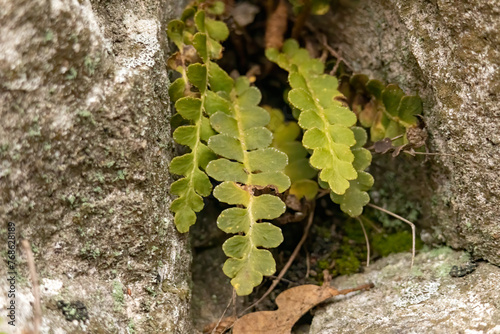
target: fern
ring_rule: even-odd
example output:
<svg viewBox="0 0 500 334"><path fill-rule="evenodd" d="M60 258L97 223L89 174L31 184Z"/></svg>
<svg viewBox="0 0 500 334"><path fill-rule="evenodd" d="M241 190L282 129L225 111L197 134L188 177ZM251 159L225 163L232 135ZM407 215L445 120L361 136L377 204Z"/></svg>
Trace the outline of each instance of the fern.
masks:
<svg viewBox="0 0 500 334"><path fill-rule="evenodd" d="M206 145L209 138L215 133L211 127L207 116L214 112L218 107L213 105L216 100L215 92L229 92L234 81L216 64L210 60L220 58L222 50L220 42L228 37L229 32L224 23L206 17L205 11L189 8L184 11L183 20L175 20L170 22L167 27L168 36L180 50L170 62L172 67L180 73L181 77L172 84L169 90L170 95L175 102L175 107L179 115L190 124L178 127L173 134L173 138L177 143L188 146L191 151L181 156L175 158L171 161L170 172L184 176L172 184L171 193L178 196L172 203L170 208L175 214L174 220L177 228L180 232L187 232L190 226L196 222L196 212L201 211L204 205L202 197L210 195L212 188L211 183L204 170L209 162L217 157ZM196 50L203 63L196 63L186 66L186 62L190 61L188 54L191 46ZM186 24L189 19L194 20L195 31L188 29Z"/></svg>
<svg viewBox="0 0 500 334"><path fill-rule="evenodd" d="M281 193L289 188L290 180L284 172L288 159L286 154L270 146L273 140L272 133L266 127L270 119L268 112L258 106L262 95L257 88L251 87L247 77L241 77L235 81L213 61L221 57L222 47L220 42L229 36L226 25L209 17L207 13L221 13L224 9L218 1L206 11L196 7L186 9L181 19L170 22L167 27L170 38L180 50L168 63L182 75L172 85L169 91L179 115L190 124L178 126L173 135L175 141L190 148L190 152L172 160L170 172L184 176L172 184L171 192L179 197L172 202L171 209L175 214L175 222L179 232L186 232L196 220L196 215L203 207L203 196L211 195L212 189L208 175L221 183L213 189L213 194L219 201L238 206L224 210L218 218L217 223L220 229L227 233L239 234L228 239L223 245L224 252L229 258L222 269L229 278L239 296L250 294L255 286L260 284L264 275L272 275L276 269L275 261L267 248L277 247L283 240L281 229L269 223L260 221L275 219L284 213L285 205L279 197L269 194L258 194L266 189ZM197 57L193 57L191 49L196 50ZM195 62L187 66L187 62Z"/></svg>
<svg viewBox="0 0 500 334"><path fill-rule="evenodd" d="M322 15L326 14L329 10L331 1L329 0L312 0L308 2L303 1L299 0L289 0L292 5L293 13L298 14L302 12L309 6L310 13L313 15Z"/></svg>
<svg viewBox="0 0 500 334"><path fill-rule="evenodd" d="M324 63L312 57L293 40L285 41L282 53L274 49L266 49L266 56L289 73L288 79L291 87L287 99L298 121L285 122L283 113L276 109L259 107L262 93L245 77L231 78L215 61L222 57L222 43L229 35L228 26L214 18L224 13L224 3L216 1L212 3L195 4L185 10L180 19L171 21L167 26L167 35L179 50L168 61L168 65L179 73L179 77L170 85L169 93L177 111L172 120L174 141L190 149L186 153L171 160L170 172L181 177L171 185L171 193L177 196L170 208L175 214L175 225L180 232L187 232L204 206L203 198L212 194L212 182L209 177L220 183L213 190L215 199L233 206L221 212L217 220L218 228L232 235L223 245L223 250L228 257L223 268L238 295L248 295L260 283L265 275L272 275L276 269L276 264L269 249L281 244L283 237L281 230L267 221L280 217L286 210L285 204L278 195L286 191L300 199L315 200L319 185L331 189L331 199L340 205L341 210L353 217L359 216L370 199L367 191L373 186L373 177L365 171L371 163L371 153L363 147L368 139L364 128L356 126L357 122L370 129L371 141L400 134L417 123L414 114L421 112L421 102L417 96L406 96L396 85L385 86L364 76L354 76L346 90L351 98L369 95L374 97L367 104L353 104L354 112L343 105L337 79L324 73ZM312 14L322 14L328 7L328 1L313 0L311 10Z"/></svg>
<svg viewBox="0 0 500 334"><path fill-rule="evenodd" d="M356 115L335 98L343 96L337 89L338 83L336 78L324 73L324 65L319 60L311 58L306 49L301 49L295 40L289 40L284 43L283 54L274 49L266 49L266 56L281 67L289 72L289 81L291 89L288 95L289 102L300 111L298 123L305 131L302 142L305 147L313 151L310 161L311 165L321 171L319 175L320 181L326 182L332 191L337 202L342 203L341 208L344 212L354 216L361 214L360 209L370 201L366 191L370 188L373 181L364 170L371 163L371 155L367 150L360 148L364 143L360 134L365 131L359 127L355 130L358 135L358 141L351 127L355 125L357 120Z"/></svg>
<svg viewBox="0 0 500 334"><path fill-rule="evenodd" d="M214 195L219 201L240 207L225 209L217 220L218 227L226 233L242 233L228 239L223 245L223 250L229 258L224 265L223 270L226 275L232 278L231 282L238 295L247 295L262 281L263 275L272 275L276 269L275 262L270 252L259 247L268 248L277 247L283 240L281 230L272 224L258 221L264 219L268 220L277 218L285 212L285 204L277 197L269 194L257 195L256 190L271 186L279 192L287 190L290 185L290 181L283 171L288 161L286 154L274 148L269 147L273 139L272 134L265 126L269 123L270 118L268 113L257 105L262 97L258 89L249 85L248 79L241 77L236 82L234 88L229 97L231 102L230 107L214 113L210 118L211 125L219 133L209 139L209 148L222 157L209 163L206 170L210 176L222 183L214 189Z"/></svg>
<svg viewBox="0 0 500 334"><path fill-rule="evenodd" d="M333 202L340 204L341 210L352 217L356 217L361 215L363 211L363 207L369 203L370 198L367 192L373 185L374 181L373 177L368 173L364 171L371 164L371 153L363 147L367 140L367 135L365 129L358 127L352 127L356 140L356 144L351 149L355 157L353 163L353 164L359 176L354 180L350 181L350 186L343 195L339 195L332 192L330 196Z"/></svg>
<svg viewBox="0 0 500 334"><path fill-rule="evenodd" d="M345 95L350 95L354 110L358 116L361 125L366 128L370 128L370 140L374 142L379 141L385 138L393 138L402 137L393 141L394 146L404 145L408 143L406 135L407 130L417 126L418 122L416 115L422 114L422 103L420 97L416 96L406 95L397 85L391 84L386 86L381 82L377 80L370 80L367 75L358 74L353 76L349 80L349 85L341 85L341 89ZM356 103L366 99L370 100L366 103Z"/></svg>
<svg viewBox="0 0 500 334"><path fill-rule="evenodd" d="M269 113L271 118L268 127L273 132L273 139L272 146L287 154L289 163L285 168L285 174L289 176L291 183L289 193L300 199L304 197L308 200L312 200L316 197L318 190L318 183L311 179L316 178L317 171L309 165L308 152L304 147L301 142L296 140L301 134L301 129L295 121L290 121L285 123L285 118L283 113L278 109L266 107L266 109Z"/></svg>

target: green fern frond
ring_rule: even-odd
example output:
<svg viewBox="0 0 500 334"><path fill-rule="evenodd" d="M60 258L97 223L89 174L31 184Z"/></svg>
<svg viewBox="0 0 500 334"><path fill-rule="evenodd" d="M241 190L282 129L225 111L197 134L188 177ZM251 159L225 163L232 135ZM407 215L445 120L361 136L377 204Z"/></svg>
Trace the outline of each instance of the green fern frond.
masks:
<svg viewBox="0 0 500 334"><path fill-rule="evenodd" d="M295 107L301 111L298 124L305 130L302 142L305 147L314 151L310 159L311 165L321 171L319 175L320 179L328 183L331 190L335 193L340 195L344 194L349 187L349 181L357 178L357 172L353 165L354 155L350 148L356 144L354 134L350 128L357 122L356 115L334 98L341 95L337 88L338 83L335 77L324 74L324 65L319 60L311 58L306 50L300 48L295 40L289 40L285 42L281 55L277 50L267 50L266 54L270 60L275 62L281 67L289 72L289 81L291 89L288 95L289 102Z"/></svg>
<svg viewBox="0 0 500 334"><path fill-rule="evenodd" d="M222 183L214 189L214 195L219 201L240 207L227 209L222 212L217 221L219 228L228 233L242 233L243 235L233 236L224 243L223 249L228 258L223 269L225 274L231 278L231 282L238 295L246 295L251 293L254 287L260 284L264 275L272 275L276 269L274 259L269 251L261 248L276 248L283 240L281 230L272 224L258 221L264 219L268 220L277 218L286 211L285 204L277 197L269 194L257 195L256 190L268 187L283 192L289 188L290 180L284 172L288 159L286 154L270 146L273 140L272 134L265 126L270 122L269 114L262 108L258 107L261 97L260 90L250 86L247 77L240 77L236 81L225 108L212 114L210 118L211 125L219 133L210 138L208 145L220 158L209 163L206 170L209 175Z"/></svg>
<svg viewBox="0 0 500 334"><path fill-rule="evenodd" d="M317 182L313 181L317 174L317 170L311 167L309 163L308 154L309 154L300 141L296 140L302 133L301 129L295 121L291 121L285 122L285 118L283 112L278 109L268 107L264 108L269 112L271 119L267 127L273 134L273 139L272 146L288 155L288 164L285 168L284 172L290 178L291 184L289 193L300 199L304 197L308 200L313 200L316 196L319 188Z"/></svg>
<svg viewBox="0 0 500 334"><path fill-rule="evenodd" d="M352 217L356 217L362 214L364 206L368 204L370 200L369 194L367 192L373 185L374 181L373 177L368 173L364 171L371 163L372 156L370 152L362 146L367 142L367 135L365 129L358 127L352 127L356 140L356 145L352 147L352 151L355 157L353 164L358 173L358 177L354 180L350 180L350 185L345 194L339 195L332 192L330 196L333 202L340 204L341 210Z"/></svg>
<svg viewBox="0 0 500 334"><path fill-rule="evenodd" d="M282 54L274 49L266 49L266 56L281 67L289 72L289 81L291 89L288 95L288 100L291 105L299 110L298 123L305 131L302 141L304 147L313 150L310 160L311 165L321 171L319 175L319 185L327 184L332 191L331 197L336 203L340 204L343 211L352 216L357 216L361 214L364 206L369 202L369 196L366 191L373 185L373 177L364 171L371 163L371 153L362 147L366 141L366 132L361 128L354 127L357 121L356 115L342 104L337 97L344 96L337 90L338 82L336 78L324 73L324 65L318 60L310 57L308 51L299 47L298 43L294 40L289 40L284 43Z"/></svg>
<svg viewBox="0 0 500 334"><path fill-rule="evenodd" d="M180 232L187 232L196 221L196 213L203 209L203 197L210 196L212 189L212 185L204 170L210 161L217 157L212 150L207 147L207 140L215 133L210 124L208 117L221 107L217 103L220 99L217 93L231 92L233 80L215 63L210 60L220 58L222 49L220 42L228 37L229 32L224 23L212 19L206 16L205 11L190 7L183 12L183 20L172 20L167 27L167 34L179 49L174 60L169 62L174 69L180 73L181 77L174 81L170 87L169 93L175 103L176 112L189 124L177 127L172 135L176 143L190 147L190 152L174 158L171 162L170 167L171 173L184 176L171 185L171 193L178 196L172 203L170 208L175 214L174 220L177 228ZM187 54L190 46L194 48L201 59L204 63L193 63L188 66L185 65L191 61ZM193 20L195 25L189 24L188 20Z"/></svg>
<svg viewBox="0 0 500 334"><path fill-rule="evenodd" d="M416 115L422 114L422 101L418 95L406 95L397 85L391 84L386 86L380 81L368 78L368 76L361 74L355 74L349 80L349 87L344 86L342 89L344 93L351 96L351 100L355 101L369 99L367 103L362 106L353 101L353 109L356 113L362 126L370 129L370 140L374 142L387 138L402 137L393 141L393 146L400 146L408 143L406 136L407 129L417 126L418 122Z"/></svg>

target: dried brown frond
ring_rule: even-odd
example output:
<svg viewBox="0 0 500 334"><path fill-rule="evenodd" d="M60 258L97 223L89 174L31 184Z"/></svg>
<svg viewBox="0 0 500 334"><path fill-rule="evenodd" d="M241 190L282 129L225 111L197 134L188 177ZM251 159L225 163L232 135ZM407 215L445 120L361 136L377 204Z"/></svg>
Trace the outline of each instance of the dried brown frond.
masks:
<svg viewBox="0 0 500 334"><path fill-rule="evenodd" d="M282 47L284 40L284 35L287 29L288 9L285 0L280 0L275 10L268 18L266 25L265 42L266 48L274 48L279 49Z"/></svg>

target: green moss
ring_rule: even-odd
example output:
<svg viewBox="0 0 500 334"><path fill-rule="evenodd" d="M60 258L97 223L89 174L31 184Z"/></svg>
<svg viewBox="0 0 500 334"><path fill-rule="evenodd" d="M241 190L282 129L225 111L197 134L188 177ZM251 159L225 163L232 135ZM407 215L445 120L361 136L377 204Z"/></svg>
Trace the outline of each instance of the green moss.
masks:
<svg viewBox="0 0 500 334"><path fill-rule="evenodd" d="M100 172L95 172L93 176L93 180L94 180L100 183L104 183L105 179L104 175Z"/></svg>
<svg viewBox="0 0 500 334"><path fill-rule="evenodd" d="M125 180L126 172L127 171L122 170L118 170L117 175L113 181L114 182L118 180Z"/></svg>
<svg viewBox="0 0 500 334"><path fill-rule="evenodd" d="M134 319L130 319L128 325L128 333L130 334L134 334L135 332L135 324L133 320Z"/></svg>
<svg viewBox="0 0 500 334"><path fill-rule="evenodd" d="M358 272L361 266L361 263L352 249L347 246L343 246L342 249L343 253L342 257L336 259L335 267L332 272L332 276L343 275L347 275Z"/></svg>
<svg viewBox="0 0 500 334"><path fill-rule="evenodd" d="M118 281L114 281L113 284L113 289L112 294L114 302L115 306L114 304L115 311L121 311L123 308L124 302L124 298L123 285Z"/></svg>
<svg viewBox="0 0 500 334"><path fill-rule="evenodd" d="M314 228L314 232L319 236L327 241L331 239L331 233L330 229L324 226L316 225Z"/></svg>
<svg viewBox="0 0 500 334"><path fill-rule="evenodd" d="M400 231L393 234L380 234L374 235L372 243L372 249L376 252L382 256L386 256L392 253L405 252L411 250L412 244L412 236L410 232L406 231ZM416 243L416 249L421 249L423 245L423 242L417 238Z"/></svg>
<svg viewBox="0 0 500 334"><path fill-rule="evenodd" d="M45 34L44 40L45 42L49 42L53 40L54 36L54 34L52 30L48 29Z"/></svg>
<svg viewBox="0 0 500 334"><path fill-rule="evenodd" d="M78 74L77 70L73 67L71 67L68 72L70 72L66 75L66 79L68 80L72 80L76 79L76 78Z"/></svg>
<svg viewBox="0 0 500 334"><path fill-rule="evenodd" d="M147 293L153 297L155 297L157 293L156 292L153 287L148 287L150 286L146 287L146 291L149 292Z"/></svg>
<svg viewBox="0 0 500 334"><path fill-rule="evenodd" d="M353 219L350 219L344 223L343 228L345 232L348 239L353 241L357 244L364 245L365 243L365 237L362 229L358 221ZM367 230L367 232L370 232L370 226L364 226Z"/></svg>
<svg viewBox="0 0 500 334"><path fill-rule="evenodd" d="M100 61L100 57L98 56L94 58L90 56L86 56L84 60L84 64L86 71L87 72L89 76L93 76L95 72L95 70L97 66Z"/></svg>
<svg viewBox="0 0 500 334"><path fill-rule="evenodd" d="M324 270L329 268L330 264L330 262L328 260L324 259L320 260L319 260L317 264L319 269Z"/></svg>

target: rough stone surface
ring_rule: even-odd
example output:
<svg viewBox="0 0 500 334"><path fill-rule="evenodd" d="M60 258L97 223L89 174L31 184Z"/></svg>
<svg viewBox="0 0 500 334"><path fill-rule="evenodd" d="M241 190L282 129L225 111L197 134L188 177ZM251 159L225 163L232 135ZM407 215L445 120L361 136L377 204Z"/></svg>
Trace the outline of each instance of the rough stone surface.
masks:
<svg viewBox="0 0 500 334"><path fill-rule="evenodd" d="M356 72L365 73L389 83L396 83L408 93L418 92L423 99L425 115L430 136L428 143L431 151L452 155L432 158L431 196L421 199L423 206L430 204L434 220L425 222L427 226L432 225L434 240L443 241L455 248L469 249L475 258L482 258L500 265L500 185L498 178L500 167L500 47L500 4L498 0L453 1L445 0L389 0L363 0L337 9L332 16L325 19L324 27L329 30L329 37L333 46L339 50ZM423 173L415 173L413 180L426 185L420 178Z"/></svg>
<svg viewBox="0 0 500 334"><path fill-rule="evenodd" d="M0 209L2 257L6 256L7 221L15 222L17 242L24 237L31 242L41 286L43 315L42 333L191 333L189 310L190 296L189 279L190 254L186 237L177 233L169 209L169 185L168 162L172 155L169 120L170 115L168 89L169 81L165 67L166 37L164 30L166 22L180 9L175 1L144 0L109 1L67 0L0 0ZM0 315L0 332L19 333L32 327L32 296L25 257L17 247L16 312L15 328L6 323L5 312ZM67 321L57 301L86 307L88 314L88 321ZM5 310L7 303L6 265L0 267L0 309Z"/></svg>
<svg viewBox="0 0 500 334"><path fill-rule="evenodd" d="M376 262L362 274L340 277L331 282L334 287L341 289L348 288L371 281L376 285L372 290L360 293L355 293L334 300L317 311L310 328L310 334L344 333L364 333L368 334L401 333L500 333L500 291L497 287L500 279L500 268L485 262L479 263L475 271L463 277L451 277L449 273L453 265L466 266L469 262L469 255L464 252L457 252L447 248L441 248L419 254L416 258L414 268L410 270L411 255L407 253L394 254Z"/></svg>

